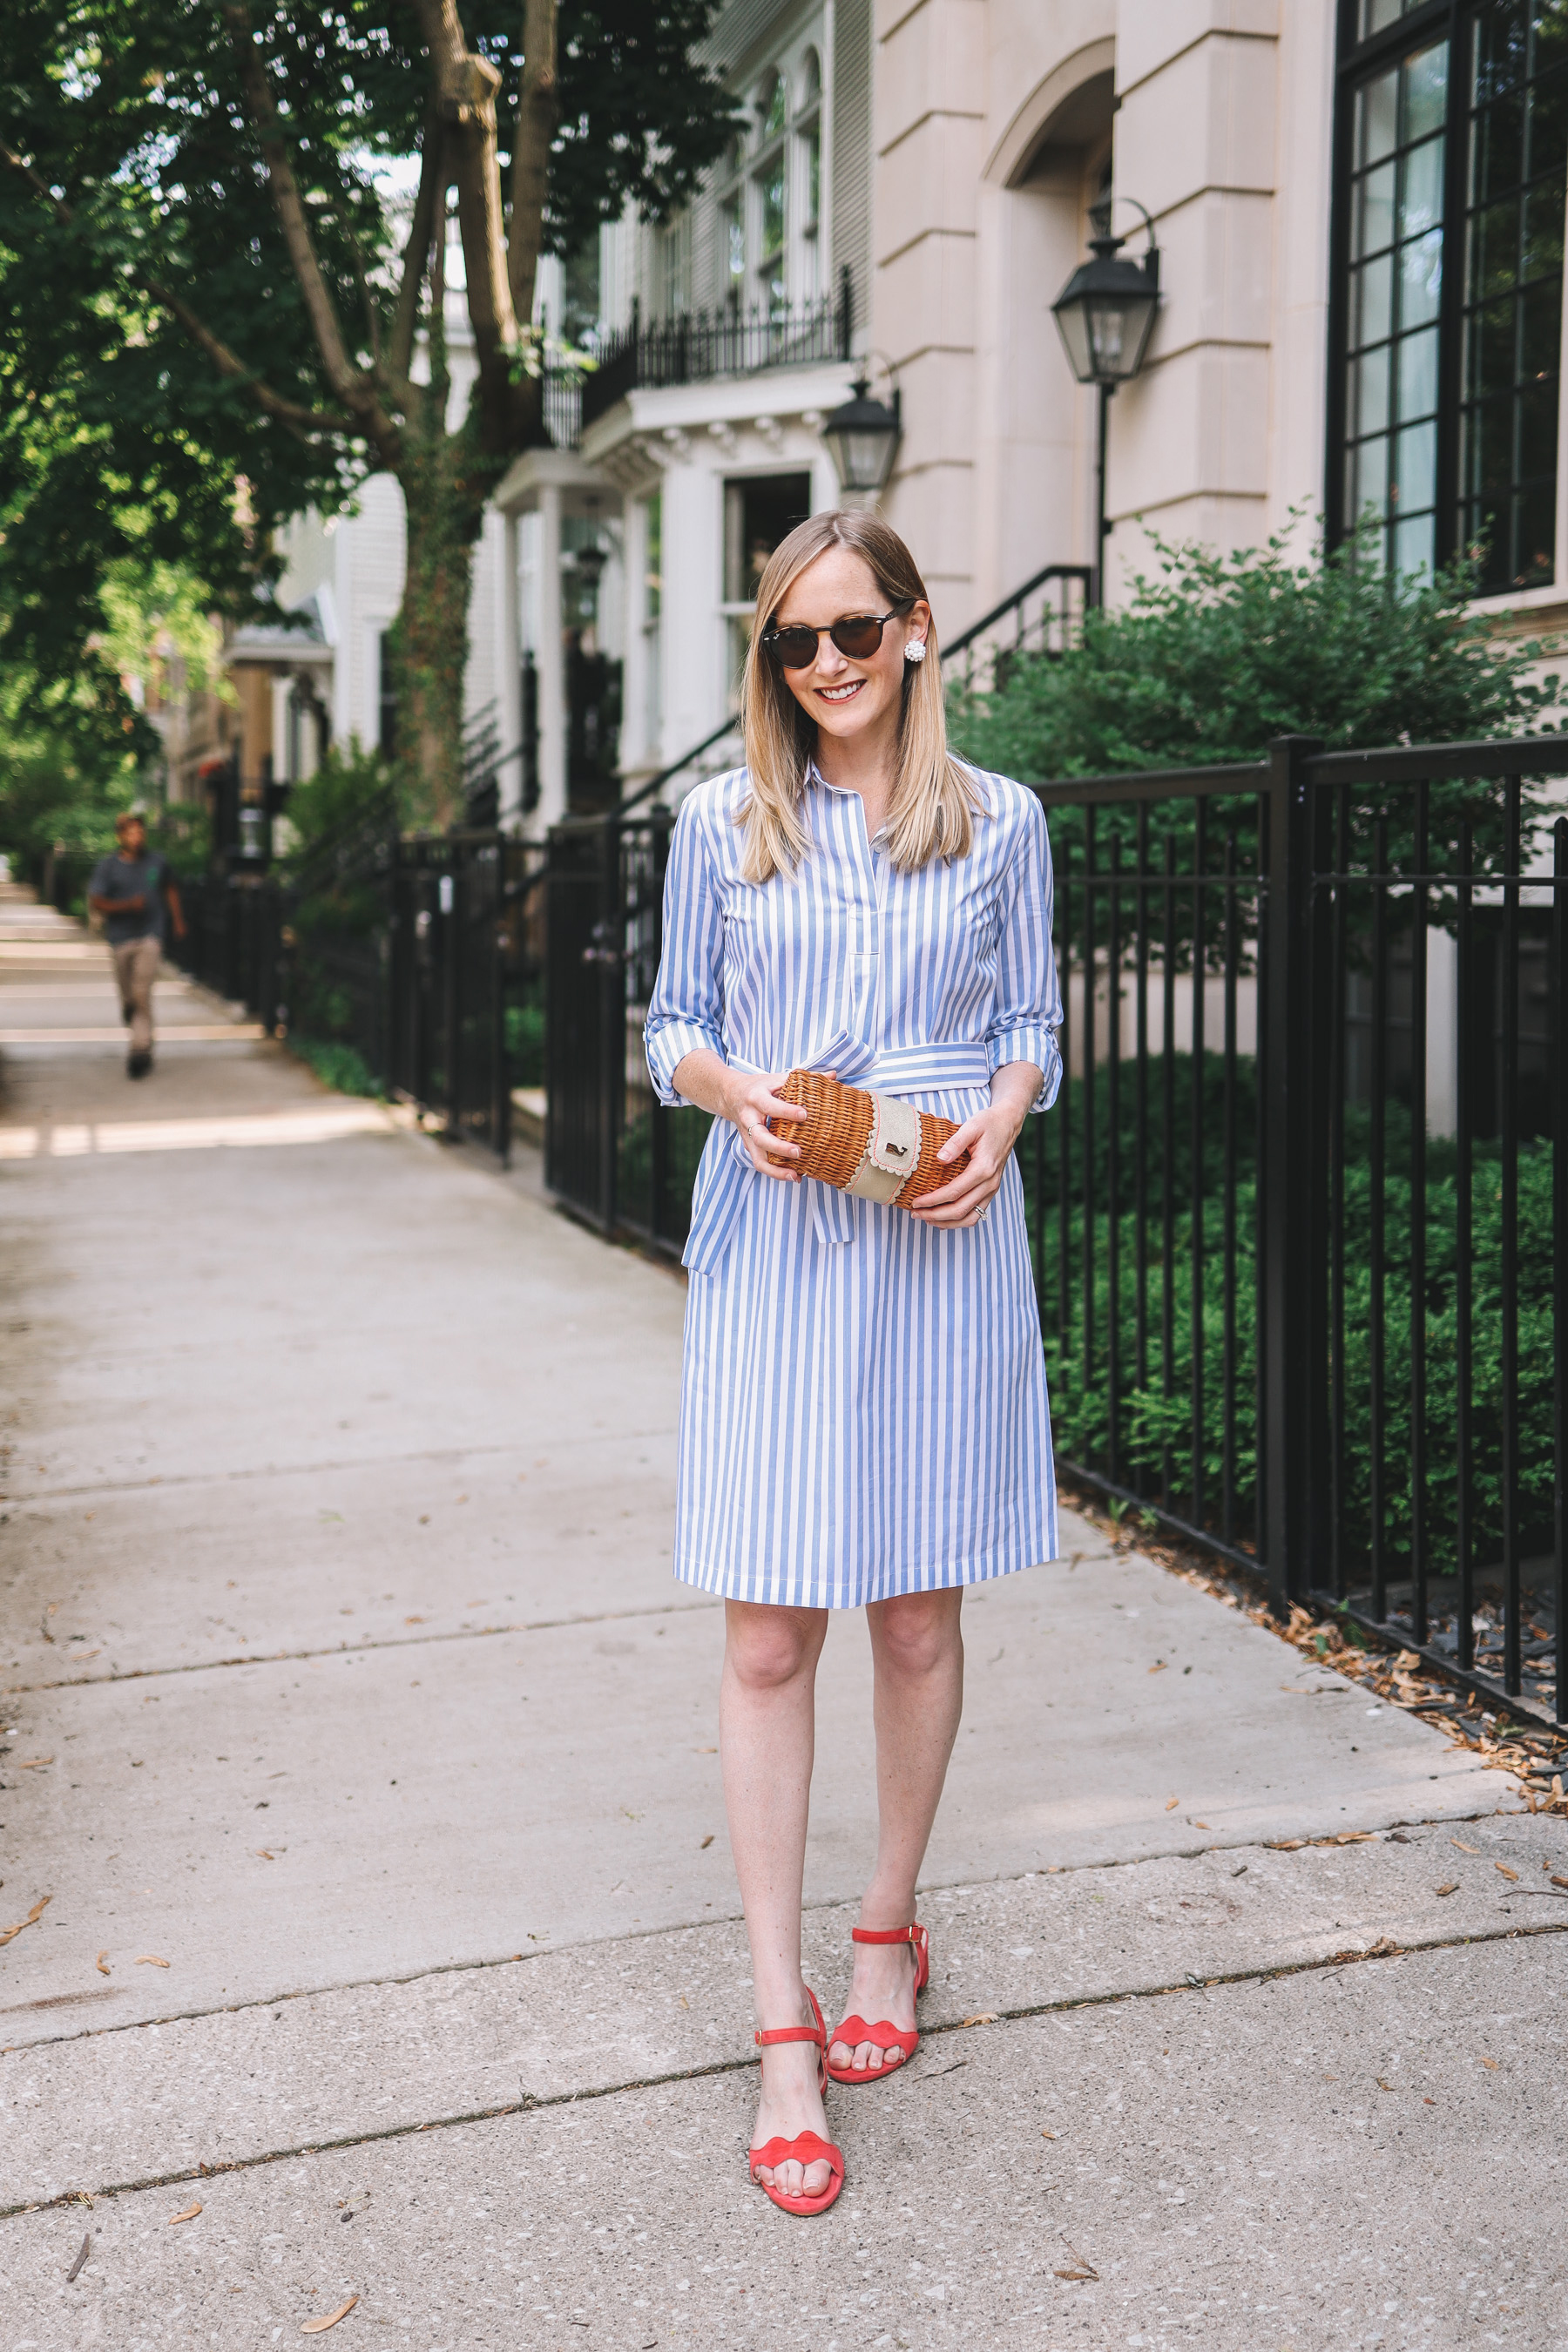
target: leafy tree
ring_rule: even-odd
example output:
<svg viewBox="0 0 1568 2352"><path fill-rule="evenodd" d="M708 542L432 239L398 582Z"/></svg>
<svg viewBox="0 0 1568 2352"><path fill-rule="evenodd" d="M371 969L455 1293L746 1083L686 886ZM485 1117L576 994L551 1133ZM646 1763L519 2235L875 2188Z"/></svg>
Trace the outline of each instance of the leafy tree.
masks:
<svg viewBox="0 0 1568 2352"><path fill-rule="evenodd" d="M1292 733L1318 736L1331 748L1464 740L1537 731L1560 710L1556 679L1538 680L1542 646L1498 641L1490 619L1467 609L1476 592L1474 566L1460 562L1431 580L1405 582L1396 596L1358 541L1294 562L1287 532L1255 549L1226 555L1155 540L1159 573L1135 578L1127 606L1087 615L1080 643L1060 657L1015 656L989 693L954 692L954 736L961 750L987 768L1035 780L1258 760L1274 737Z"/></svg>
<svg viewBox="0 0 1568 2352"><path fill-rule="evenodd" d="M307 505L339 506L368 470L396 476L407 512L407 580L395 639L406 782L439 818L461 800L461 699L472 555L486 501L516 454L543 440L538 340L531 327L538 257L548 246L565 251L630 201L653 218L685 201L731 131L732 113L719 79L690 55L714 17L713 0L345 0L318 7L298 1L11 0L0 90L0 263L12 325L0 347L0 369L18 390L64 386L40 478L52 490L109 453L116 494L154 505L161 530L190 491L215 553L205 571L238 572L277 520ZM446 336L448 208L459 228L472 371L455 369ZM252 543L212 506L222 457L247 480ZM74 573L58 491L34 571ZM26 473L29 452L19 428L0 472L0 509ZM400 196L395 165L417 158L417 187Z"/></svg>
<svg viewBox="0 0 1568 2352"><path fill-rule="evenodd" d="M37 875L49 850L62 848L79 861L112 845L112 817L132 801L159 797L162 741L146 715L149 707L186 694L234 696L222 667L222 634L211 614L212 595L187 565L124 555L106 563L96 597L103 625L82 645L58 649L48 673L17 662L0 666L0 845ZM172 847L166 823L161 829L161 846Z"/></svg>
<svg viewBox="0 0 1568 2352"><path fill-rule="evenodd" d="M151 730L144 732L109 671L90 666L79 677L44 683L26 668L0 667L0 849L34 879L40 879L52 852L59 848L83 863L112 845L113 816L135 796Z"/></svg>
<svg viewBox="0 0 1568 2352"><path fill-rule="evenodd" d="M130 685L139 709L150 701L213 694L230 701L237 699L224 667L222 629L213 616L211 593L189 565L155 560L145 563L127 556L107 566L99 593L104 624L96 639L97 652L112 674Z"/></svg>

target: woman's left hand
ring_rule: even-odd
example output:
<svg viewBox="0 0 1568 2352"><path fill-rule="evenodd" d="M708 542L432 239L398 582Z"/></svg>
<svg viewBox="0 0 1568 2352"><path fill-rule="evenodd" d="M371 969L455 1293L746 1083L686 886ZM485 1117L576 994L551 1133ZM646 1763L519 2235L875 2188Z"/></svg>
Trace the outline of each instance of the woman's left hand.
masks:
<svg viewBox="0 0 1568 2352"><path fill-rule="evenodd" d="M961 1124L939 1152L939 1160L948 1163L970 1152L969 1165L951 1182L923 1195L910 1213L930 1225L941 1227L973 1226L981 1221L1000 1187L1003 1175L1027 1112L1040 1087L1041 1073L1031 1064L1005 1064L994 1076L991 1105Z"/></svg>

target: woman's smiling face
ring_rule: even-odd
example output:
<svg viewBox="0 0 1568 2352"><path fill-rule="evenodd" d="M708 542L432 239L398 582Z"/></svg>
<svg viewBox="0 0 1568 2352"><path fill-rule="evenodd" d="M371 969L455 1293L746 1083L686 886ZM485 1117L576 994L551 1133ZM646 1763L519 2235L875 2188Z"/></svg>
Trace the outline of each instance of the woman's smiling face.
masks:
<svg viewBox="0 0 1568 2352"><path fill-rule="evenodd" d="M844 740L897 724L901 709L905 643L924 638L931 620L929 604L918 601L907 613L896 614L887 622L879 651L865 660L846 656L826 634L819 636L815 662L804 670L785 669L782 675L798 702L823 731ZM772 619L774 626L807 625L824 631L841 619L888 613L890 601L863 557L842 546L826 549L793 582Z"/></svg>

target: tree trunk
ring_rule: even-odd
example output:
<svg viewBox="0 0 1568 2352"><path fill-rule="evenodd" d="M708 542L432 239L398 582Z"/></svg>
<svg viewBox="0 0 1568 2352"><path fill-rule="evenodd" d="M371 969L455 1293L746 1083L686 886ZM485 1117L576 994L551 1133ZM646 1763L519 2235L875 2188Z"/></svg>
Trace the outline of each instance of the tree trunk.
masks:
<svg viewBox="0 0 1568 2352"><path fill-rule="evenodd" d="M485 504L504 463L479 458L466 430L456 435L408 436L404 462L397 471L406 507L406 579L392 646L397 700L395 765L405 823L440 829L461 820L464 803L462 741L468 611L475 542L481 532Z"/></svg>

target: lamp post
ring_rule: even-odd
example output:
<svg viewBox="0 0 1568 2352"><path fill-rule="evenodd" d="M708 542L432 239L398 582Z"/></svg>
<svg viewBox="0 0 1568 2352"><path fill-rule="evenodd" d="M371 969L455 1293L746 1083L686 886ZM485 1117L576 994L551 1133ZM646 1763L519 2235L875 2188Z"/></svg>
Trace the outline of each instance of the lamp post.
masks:
<svg viewBox="0 0 1568 2352"><path fill-rule="evenodd" d="M1068 362L1078 381L1098 388L1095 564L1091 604L1101 607L1104 600L1104 544L1106 537L1106 473L1109 404L1118 385L1134 378L1142 367L1158 308L1160 256L1151 218L1136 199L1149 237L1142 262L1119 257L1127 238L1110 233L1110 203L1109 199L1090 213L1097 234L1089 240L1092 258L1078 267L1052 308Z"/></svg>
<svg viewBox="0 0 1568 2352"><path fill-rule="evenodd" d="M822 437L832 457L844 495L874 502L888 483L901 433L901 404L899 386L893 385L890 406L870 396L868 377L863 376L854 383L853 397L832 412L822 424Z"/></svg>

